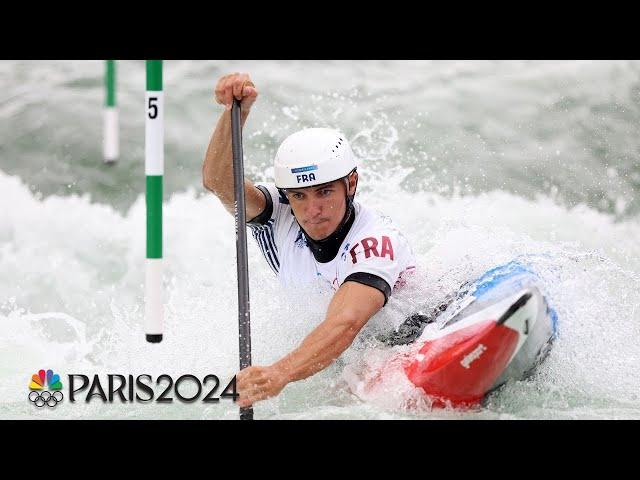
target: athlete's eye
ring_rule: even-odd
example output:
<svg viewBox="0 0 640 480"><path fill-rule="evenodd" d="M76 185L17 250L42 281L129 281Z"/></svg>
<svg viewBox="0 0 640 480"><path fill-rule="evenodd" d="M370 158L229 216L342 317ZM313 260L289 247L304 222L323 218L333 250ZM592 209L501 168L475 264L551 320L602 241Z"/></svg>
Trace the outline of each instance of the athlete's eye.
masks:
<svg viewBox="0 0 640 480"><path fill-rule="evenodd" d="M294 192L290 194L294 199L299 200L303 198L303 194L296 192Z"/></svg>
<svg viewBox="0 0 640 480"><path fill-rule="evenodd" d="M323 196L327 196L333 191L330 189L324 189L322 190L321 191L321 195Z"/></svg>

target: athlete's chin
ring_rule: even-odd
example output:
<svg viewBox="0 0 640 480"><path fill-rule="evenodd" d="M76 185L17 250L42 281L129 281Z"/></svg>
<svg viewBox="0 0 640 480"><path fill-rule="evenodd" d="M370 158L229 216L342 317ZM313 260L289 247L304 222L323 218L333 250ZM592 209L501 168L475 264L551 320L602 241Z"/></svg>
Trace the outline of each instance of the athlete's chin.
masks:
<svg viewBox="0 0 640 480"><path fill-rule="evenodd" d="M316 241L318 241L324 239L327 235L324 234L324 232L320 232L316 230L314 231L309 231L307 232L312 239Z"/></svg>
<svg viewBox="0 0 640 480"><path fill-rule="evenodd" d="M324 239L332 233L329 227L329 222L324 222L313 224L307 224L306 230L310 237L314 240L318 241Z"/></svg>

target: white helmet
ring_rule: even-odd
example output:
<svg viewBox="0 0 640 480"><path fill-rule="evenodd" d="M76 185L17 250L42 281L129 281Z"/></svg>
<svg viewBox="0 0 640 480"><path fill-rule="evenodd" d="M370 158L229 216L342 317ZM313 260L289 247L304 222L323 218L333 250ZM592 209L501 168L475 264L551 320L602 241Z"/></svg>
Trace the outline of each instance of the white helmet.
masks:
<svg viewBox="0 0 640 480"><path fill-rule="evenodd" d="M303 188L327 183L345 177L356 168L356 160L352 150L345 136L336 130L325 128L309 128L293 133L284 140L278 149L274 161L275 184L277 188Z"/></svg>

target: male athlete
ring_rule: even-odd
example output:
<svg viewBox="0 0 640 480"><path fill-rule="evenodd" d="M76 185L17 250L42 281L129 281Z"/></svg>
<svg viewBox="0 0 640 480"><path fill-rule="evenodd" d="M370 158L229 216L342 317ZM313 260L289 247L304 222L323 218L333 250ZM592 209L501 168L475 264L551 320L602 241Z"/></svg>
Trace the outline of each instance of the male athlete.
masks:
<svg viewBox="0 0 640 480"><path fill-rule="evenodd" d="M385 305L394 288L404 284L403 276L415 269L415 260L411 248L406 239L388 220L354 200L358 179L355 157L345 136L336 130L324 128L309 128L294 133L285 139L277 150L274 162L275 185L255 185L245 177L246 218L254 236L268 264L284 286L313 283L331 287L335 290L324 320L303 340L299 347L270 366L250 366L237 374L238 405L244 407L276 395L289 383L304 379L326 368L346 350L369 319ZM234 97L241 101L241 121L243 126L259 93L247 74L235 73L221 77L215 88L215 101L225 106L209 143L203 167L203 185L220 199L227 211L234 215L234 198L230 109Z"/></svg>

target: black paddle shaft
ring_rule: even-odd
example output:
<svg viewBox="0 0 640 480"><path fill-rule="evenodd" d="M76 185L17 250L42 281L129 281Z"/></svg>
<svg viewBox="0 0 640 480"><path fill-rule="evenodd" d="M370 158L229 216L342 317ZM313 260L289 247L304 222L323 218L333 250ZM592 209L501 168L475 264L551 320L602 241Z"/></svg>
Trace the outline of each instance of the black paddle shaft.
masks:
<svg viewBox="0 0 640 480"><path fill-rule="evenodd" d="M241 370L251 365L250 309L246 223L245 192L241 123L241 110L240 101L234 98L231 112L232 130L232 141L235 205L235 220L238 288L239 324L239 340L240 366ZM245 407L240 409L240 420L253 420L253 407Z"/></svg>

